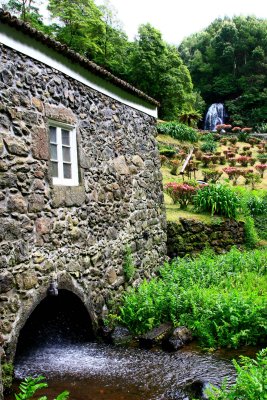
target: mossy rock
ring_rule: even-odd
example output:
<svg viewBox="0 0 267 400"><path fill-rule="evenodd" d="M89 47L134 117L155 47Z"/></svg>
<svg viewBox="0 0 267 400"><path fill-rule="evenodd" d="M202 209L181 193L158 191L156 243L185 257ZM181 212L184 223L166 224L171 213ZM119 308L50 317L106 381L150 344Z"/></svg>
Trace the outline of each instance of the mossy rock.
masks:
<svg viewBox="0 0 267 400"><path fill-rule="evenodd" d="M5 391L11 388L13 380L14 367L13 364L9 363L6 363L2 365L2 379L3 387Z"/></svg>

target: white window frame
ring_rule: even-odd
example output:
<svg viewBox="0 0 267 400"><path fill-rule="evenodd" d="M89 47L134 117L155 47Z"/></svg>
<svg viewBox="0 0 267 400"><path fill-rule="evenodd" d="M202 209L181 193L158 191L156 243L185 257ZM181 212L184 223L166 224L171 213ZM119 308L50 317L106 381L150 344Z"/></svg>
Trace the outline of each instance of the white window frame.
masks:
<svg viewBox="0 0 267 400"><path fill-rule="evenodd" d="M78 164L77 149L77 138L75 126L67 124L58 122L57 121L49 120L48 123L49 143L50 157L50 162L57 161L58 163L58 177L52 177L53 185L60 186L78 186L79 184ZM70 132L69 139L70 137L70 145L69 143L70 151L70 155L71 173L72 179L64 178L63 167L63 154L62 147L63 149L62 140L62 128ZM51 156L50 143L50 127L56 128L57 146L57 154L58 160L53 160Z"/></svg>

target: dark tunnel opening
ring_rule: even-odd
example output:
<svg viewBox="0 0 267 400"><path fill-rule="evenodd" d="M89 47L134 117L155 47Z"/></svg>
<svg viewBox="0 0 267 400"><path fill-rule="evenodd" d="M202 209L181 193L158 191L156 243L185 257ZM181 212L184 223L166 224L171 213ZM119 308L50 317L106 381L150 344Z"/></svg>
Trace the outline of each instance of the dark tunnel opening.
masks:
<svg viewBox="0 0 267 400"><path fill-rule="evenodd" d="M69 291L61 289L57 296L48 296L40 302L40 303L34 310L21 330L17 346L16 355L16 359L32 349L52 344L74 344L92 341L94 337L91 318L87 310L81 300L76 295Z"/></svg>

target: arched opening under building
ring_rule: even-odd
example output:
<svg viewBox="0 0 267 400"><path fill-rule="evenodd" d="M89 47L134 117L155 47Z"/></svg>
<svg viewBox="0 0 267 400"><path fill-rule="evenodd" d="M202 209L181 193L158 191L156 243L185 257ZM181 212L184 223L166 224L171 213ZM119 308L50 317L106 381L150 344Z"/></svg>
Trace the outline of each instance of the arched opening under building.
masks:
<svg viewBox="0 0 267 400"><path fill-rule="evenodd" d="M83 343L94 340L94 335L91 318L85 306L78 296L70 291L64 289L60 289L57 296L53 296L49 295L41 301L29 317L20 333L17 345L15 361L24 354L37 348L49 345L61 345Z"/></svg>

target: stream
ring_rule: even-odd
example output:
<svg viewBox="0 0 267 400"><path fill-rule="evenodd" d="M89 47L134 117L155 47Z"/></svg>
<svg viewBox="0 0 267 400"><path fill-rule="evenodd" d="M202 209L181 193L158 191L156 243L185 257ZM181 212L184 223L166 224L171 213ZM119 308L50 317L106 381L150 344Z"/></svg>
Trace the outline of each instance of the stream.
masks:
<svg viewBox="0 0 267 400"><path fill-rule="evenodd" d="M236 352L231 350L221 351L211 354L202 352L194 342L174 353L168 353L158 348L146 350L135 347L117 347L95 341L90 320L83 304L75 295L68 291L60 290L58 296L47 296L35 309L20 332L15 359L15 375L16 379L13 390L18 393L18 383L23 379L29 376L43 375L50 386L37 393L36 399L45 394L51 400L64 390L69 390L71 400L188 400L196 397L196 390L194 395L188 390L193 381L198 390L202 390L202 381L218 385L226 378L230 384L235 380L235 370L230 360L240 354L255 355L256 349L252 349L250 353L242 351ZM13 400L15 396L11 395L4 400Z"/></svg>
<svg viewBox="0 0 267 400"><path fill-rule="evenodd" d="M40 374L46 377L50 387L39 394L46 393L49 398L53 398L63 390L70 390L70 400L161 400L188 399L184 390L186 386L196 380L203 380L219 386L223 379L228 378L229 382L233 382L235 375L234 369L230 361L220 356L203 353L194 346L190 345L175 353L167 353L158 349L153 351L136 348L125 348L92 342L71 344L67 343L47 344L33 348L19 355L16 361L15 370L15 377L20 380L28 376L35 376Z"/></svg>

